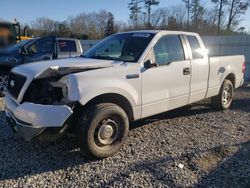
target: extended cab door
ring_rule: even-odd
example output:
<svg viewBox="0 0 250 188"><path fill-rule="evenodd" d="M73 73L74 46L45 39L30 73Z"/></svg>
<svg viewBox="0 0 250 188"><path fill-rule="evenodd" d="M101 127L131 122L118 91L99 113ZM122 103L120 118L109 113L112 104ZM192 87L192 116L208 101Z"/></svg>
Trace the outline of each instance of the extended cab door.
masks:
<svg viewBox="0 0 250 188"><path fill-rule="evenodd" d="M178 35L165 35L160 38L153 48L149 53L145 60L145 61L150 60L158 66L150 68L142 72L142 117L145 117L159 113L186 105L188 103L190 88L190 60L187 60L187 56L184 39Z"/></svg>
<svg viewBox="0 0 250 188"><path fill-rule="evenodd" d="M187 41L188 47L190 52L192 76L191 79L191 87L189 103L191 103L199 101L204 99L205 98L208 86L208 82L209 78L208 79L209 71L209 63L205 48L200 38L200 37L193 35L186 35L185 37Z"/></svg>
<svg viewBox="0 0 250 188"><path fill-rule="evenodd" d="M38 61L46 60L50 60L54 58L54 53L55 49L54 42L54 37L47 37L49 38L44 38L36 40L32 43L27 46L25 46L26 52L27 53L23 55L23 63L28 63Z"/></svg>

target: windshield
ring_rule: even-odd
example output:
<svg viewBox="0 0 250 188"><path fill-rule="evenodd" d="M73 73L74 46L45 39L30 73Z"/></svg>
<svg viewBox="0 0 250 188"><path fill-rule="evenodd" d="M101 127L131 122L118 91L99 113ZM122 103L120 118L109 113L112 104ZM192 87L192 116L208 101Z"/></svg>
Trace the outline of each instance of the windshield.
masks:
<svg viewBox="0 0 250 188"><path fill-rule="evenodd" d="M140 57L151 40L153 38L154 34L146 33L121 33L123 34L119 34L113 35L105 39L94 47L92 48L84 54L84 57L98 59L116 60L118 61L137 62Z"/></svg>
<svg viewBox="0 0 250 188"><path fill-rule="evenodd" d="M12 50L16 50L26 45L27 44L28 44L33 41L32 39L30 40L26 40L22 41L15 45L13 45L7 48L7 50L11 51Z"/></svg>

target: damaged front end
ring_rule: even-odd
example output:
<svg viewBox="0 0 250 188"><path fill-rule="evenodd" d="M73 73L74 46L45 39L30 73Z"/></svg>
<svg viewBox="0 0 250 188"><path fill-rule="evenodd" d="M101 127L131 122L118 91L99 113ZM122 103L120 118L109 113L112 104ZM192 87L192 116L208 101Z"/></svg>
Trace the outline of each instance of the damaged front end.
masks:
<svg viewBox="0 0 250 188"><path fill-rule="evenodd" d="M17 132L25 138L25 140L29 141L35 137L44 140L53 141L62 135L72 125L77 124L74 121L78 119L75 109L79 107L77 101L73 99L69 99L69 89L72 90L74 84L70 78L70 74L75 73L108 67L108 66L75 67L51 67L45 70L31 80L27 78L23 84L23 88L19 90L15 90L15 87L11 89L5 97L6 110L6 114L9 124ZM14 81L19 80L15 78L15 72L12 72ZM12 91L19 91L14 97Z"/></svg>

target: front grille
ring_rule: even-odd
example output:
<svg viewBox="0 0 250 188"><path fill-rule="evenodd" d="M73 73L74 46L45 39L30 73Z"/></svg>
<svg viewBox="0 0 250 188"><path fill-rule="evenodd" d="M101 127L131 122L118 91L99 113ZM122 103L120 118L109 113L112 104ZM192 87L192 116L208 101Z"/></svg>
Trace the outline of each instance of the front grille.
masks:
<svg viewBox="0 0 250 188"><path fill-rule="evenodd" d="M22 88L26 81L26 77L21 75L16 74L11 72L9 75L8 86L8 91L13 97L17 99L18 96Z"/></svg>

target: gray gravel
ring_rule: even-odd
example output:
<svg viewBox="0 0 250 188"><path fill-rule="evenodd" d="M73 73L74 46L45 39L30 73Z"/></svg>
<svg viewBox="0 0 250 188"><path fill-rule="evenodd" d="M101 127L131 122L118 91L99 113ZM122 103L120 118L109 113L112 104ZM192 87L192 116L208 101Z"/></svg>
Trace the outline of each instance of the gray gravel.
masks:
<svg viewBox="0 0 250 188"><path fill-rule="evenodd" d="M46 146L38 143L27 143L20 137L14 134L6 124L2 101L0 101L0 187L42 187L46 186L59 187L73 187L78 186L101 187L105 186L118 187L132 186L151 187L250 187L250 88L246 87L237 91L233 105L230 111L220 112L215 111L208 106L196 105L189 110L183 109L162 114L157 116L133 123L126 144L121 151L114 156L103 160L88 160L80 156L79 152L71 138L63 138L52 144Z"/></svg>

